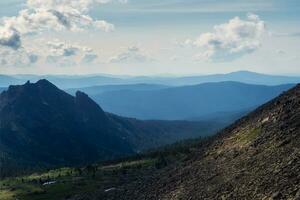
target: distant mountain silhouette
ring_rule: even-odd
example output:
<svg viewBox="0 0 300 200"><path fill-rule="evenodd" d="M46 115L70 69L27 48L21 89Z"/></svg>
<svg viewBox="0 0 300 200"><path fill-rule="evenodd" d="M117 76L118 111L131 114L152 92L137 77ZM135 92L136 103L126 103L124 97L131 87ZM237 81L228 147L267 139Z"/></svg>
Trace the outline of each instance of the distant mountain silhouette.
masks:
<svg viewBox="0 0 300 200"><path fill-rule="evenodd" d="M111 159L134 154L142 150L159 146L173 142L183 138L211 134L218 129L218 125L210 123L180 122L141 121L133 119L125 118L106 113L91 99L86 94L78 91L74 97L59 89L47 80L40 80L36 83L27 82L26 84L17 86L11 86L0 95L0 175L7 174L18 169L35 168L41 168L54 166L86 164L90 162L101 160Z"/></svg>
<svg viewBox="0 0 300 200"><path fill-rule="evenodd" d="M134 91L144 91L155 90L167 88L169 87L164 85L150 84L130 84L128 85L108 85L98 86L94 86L83 88L76 88L66 89L67 92L73 95L74 94L79 90L84 92L90 96L94 95L98 95L106 92L115 91L129 90Z"/></svg>
<svg viewBox="0 0 300 200"><path fill-rule="evenodd" d="M75 88L79 88L103 85L112 85L145 84L154 84L171 86L175 86L194 85L209 82L217 82L232 81L246 83L250 84L271 85L276 85L294 83L300 83L300 77L285 76L271 75L256 73L247 71L239 71L236 72L225 74L200 75L194 76L184 76L180 77L174 76L162 77L164 76L123 76L101 75L85 75L79 76L57 75L44 75L46 76L31 75L0 76L0 87L7 87L13 84L20 84L28 80L30 80L34 82L40 79L46 79L50 81L59 87L64 89Z"/></svg>
<svg viewBox="0 0 300 200"><path fill-rule="evenodd" d="M0 87L4 88L9 86L10 85L21 84L25 82L26 81L22 79L18 79L8 75L0 75Z"/></svg>
<svg viewBox="0 0 300 200"><path fill-rule="evenodd" d="M249 84L268 85L276 85L294 83L299 83L300 81L300 77L285 76L271 75L263 74L247 71L236 71L238 72L234 72L226 74L217 74L207 75L189 76L178 77L160 78L148 78L148 81L144 81L144 82L149 83L154 83L168 85L177 86L190 85L194 85L203 83L216 82L220 82L231 81L245 83Z"/></svg>
<svg viewBox="0 0 300 200"><path fill-rule="evenodd" d="M177 87L144 91L125 90L109 91L92 96L93 99L100 104L105 111L111 112L119 115L144 119L183 120L181 119L196 120L194 119L203 120L220 119L229 120L230 123L260 105L279 95L282 92L291 88L293 84L274 86L253 85L235 82L220 82L216 83L206 83L198 85Z"/></svg>

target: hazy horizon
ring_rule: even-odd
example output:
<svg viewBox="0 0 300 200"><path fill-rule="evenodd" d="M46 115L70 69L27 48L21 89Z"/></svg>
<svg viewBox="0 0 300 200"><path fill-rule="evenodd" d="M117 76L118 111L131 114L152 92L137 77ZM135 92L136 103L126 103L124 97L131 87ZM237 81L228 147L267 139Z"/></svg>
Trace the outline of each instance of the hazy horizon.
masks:
<svg viewBox="0 0 300 200"><path fill-rule="evenodd" d="M189 73L183 74L170 74L165 73L159 74L138 74L132 75L134 74L114 74L104 73L98 72L100 73L73 73L75 74L69 73L49 73L41 74L35 73L37 74L31 73L25 73L27 72L21 73L0 73L0 75L9 76L71 76L86 77L97 76L118 77L130 78L139 77L150 77L154 78L157 77L166 78L187 77L205 76L216 75L224 75L243 72L249 73L253 73L263 75L277 76L294 77L299 77L300 75L300 74L284 73L278 74L280 73L262 73L253 71L243 70L240 70L236 71L232 71L220 73L197 73L199 74L194 73L188 74Z"/></svg>

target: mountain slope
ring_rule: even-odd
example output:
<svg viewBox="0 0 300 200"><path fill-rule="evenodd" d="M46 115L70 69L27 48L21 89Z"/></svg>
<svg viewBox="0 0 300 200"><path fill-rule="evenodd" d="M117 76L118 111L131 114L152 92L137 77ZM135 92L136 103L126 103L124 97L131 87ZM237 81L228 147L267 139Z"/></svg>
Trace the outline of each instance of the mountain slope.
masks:
<svg viewBox="0 0 300 200"><path fill-rule="evenodd" d="M47 80L41 80L33 84L28 81L25 85L15 86L11 86L0 95L0 175L5 175L14 174L17 169L55 167L54 166L85 164L102 160L112 159L120 157L134 154L143 150L171 143L183 138L192 137L211 134L219 128L218 124L202 122L173 122L141 121L133 119L124 118L106 113L93 101L85 94L81 92L77 92L75 97L72 96L59 89Z"/></svg>
<svg viewBox="0 0 300 200"><path fill-rule="evenodd" d="M0 87L0 93L1 93L7 89L8 88L2 87Z"/></svg>
<svg viewBox="0 0 300 200"><path fill-rule="evenodd" d="M300 84L296 87L284 93L277 98L262 106L256 110L227 128L217 135L209 140L205 143L201 143L193 153L180 166L172 167L156 172L154 175L124 186L124 187L111 194L107 199L224 199L300 199Z"/></svg>
<svg viewBox="0 0 300 200"><path fill-rule="evenodd" d="M100 107L84 94L79 92L73 97L60 90L46 80L41 80L35 84L27 83L22 86L10 86L8 91L2 93L0 97L0 147L2 155L2 160L12 160L13 164L21 163L30 166L34 164L42 166L47 165L78 164L90 161L95 161L99 158L106 159L122 155L128 155L134 152L129 144L121 138L127 136L115 128L113 124Z"/></svg>
<svg viewBox="0 0 300 200"><path fill-rule="evenodd" d="M176 87L157 90L141 91L125 90L127 91L112 91L103 93L92 97L92 98L101 105L104 110L120 115L142 119L156 119L169 120L196 119L217 118L220 113L231 113L233 117L237 113L245 113L270 100L278 95L282 92L292 87L294 85L267 86L257 85L252 85L235 82L221 82L219 83L208 83L192 86Z"/></svg>

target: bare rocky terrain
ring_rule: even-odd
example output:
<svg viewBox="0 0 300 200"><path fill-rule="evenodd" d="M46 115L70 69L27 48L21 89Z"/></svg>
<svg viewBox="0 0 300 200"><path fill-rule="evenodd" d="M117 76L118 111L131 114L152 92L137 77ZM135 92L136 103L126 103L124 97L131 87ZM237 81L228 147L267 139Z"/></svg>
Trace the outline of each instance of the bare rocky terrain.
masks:
<svg viewBox="0 0 300 200"><path fill-rule="evenodd" d="M195 151L181 164L155 172L152 176L141 179L126 185L108 196L107 199L187 199L274 199L290 199L296 200L300 199L300 88L300 84L294 88L284 93L277 98L262 106L247 116L241 119L218 134L207 142L199 145Z"/></svg>

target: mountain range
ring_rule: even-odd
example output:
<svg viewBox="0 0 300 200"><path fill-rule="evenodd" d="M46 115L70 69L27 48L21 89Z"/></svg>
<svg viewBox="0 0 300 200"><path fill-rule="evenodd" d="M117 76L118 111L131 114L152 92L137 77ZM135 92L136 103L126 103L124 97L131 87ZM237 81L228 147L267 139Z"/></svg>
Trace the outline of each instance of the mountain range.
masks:
<svg viewBox="0 0 300 200"><path fill-rule="evenodd" d="M28 80L35 82L41 79L46 79L50 81L56 85L60 88L64 89L71 88L78 88L103 85L146 84L157 84L161 85L174 86L193 85L210 82L216 82L233 81L251 84L268 85L278 85L283 84L296 83L300 82L300 77L294 76L285 76L269 75L246 71L239 71L226 74L200 75L179 77L175 76L115 76L102 74L100 75L55 75L0 75L0 87L7 87L11 85L21 84Z"/></svg>
<svg viewBox="0 0 300 200"><path fill-rule="evenodd" d="M123 84L125 85L104 85L87 87L79 88L74 88L66 89L65 91L73 95L79 90L84 92L90 96L94 96L105 93L107 92L128 90L133 91L147 91L158 90L163 89L171 87L170 86L154 84L127 84L129 85ZM1 87L0 89L1 91Z"/></svg>
<svg viewBox="0 0 300 200"><path fill-rule="evenodd" d="M104 112L98 104L97 104L84 93L77 91L75 97L59 89L47 80L40 80L35 83L28 82L23 85L11 86L0 94L0 174L3 175L33 167L33 169L58 166L85 164L102 160L107 160L132 155L140 151L156 147L174 142L180 139L212 134L222 126L216 123L210 122L164 121L142 121L134 119L121 117Z"/></svg>
<svg viewBox="0 0 300 200"><path fill-rule="evenodd" d="M220 74L205 76L175 77L146 77L114 76L102 74L92 76L86 75L77 76L65 75L54 75L48 76L26 75L0 76L0 92L6 89L8 84L20 84L28 80L36 81L40 78L47 78L72 95L75 95L77 91L81 91L87 94L102 107L105 111L113 113L118 115L146 120L178 120L201 121L215 121L228 125L255 108L278 95L281 92L293 86L296 82L300 81L297 77L277 76L267 75L245 71L240 71L227 74ZM267 85L258 85L258 83L262 83ZM283 85L273 85L281 83Z"/></svg>
<svg viewBox="0 0 300 200"><path fill-rule="evenodd" d="M145 199L149 200L164 199L264 199L278 200L283 199L296 200L300 198L300 137L300 84L276 97L212 136L178 143L153 150L137 154L137 149L147 146L157 146L157 142L170 140L174 135L181 136L192 132L198 126L199 130L211 132L214 122L205 129L202 124L183 121L143 121L119 116L105 112L83 92L76 92L75 97L64 92L45 80L41 80L34 84L29 83L19 86L11 86L0 95L0 176L16 175L19 169L30 166L37 170L40 166L44 171L29 175L0 179L0 197L6 199L54 199L81 200L105 199L112 200ZM122 159L100 163L89 164L92 156L104 155ZM48 171L44 167L60 166L59 164L72 166ZM134 155L125 159L121 155ZM77 162L78 157L86 162ZM111 142L116 145L111 149ZM87 165L81 167L79 163Z"/></svg>
<svg viewBox="0 0 300 200"><path fill-rule="evenodd" d="M142 119L177 120L215 120L216 118L226 120L232 122L253 109L277 96L282 92L294 86L294 84L290 84L275 86L254 85L235 82L220 82L216 83L206 83L197 85L176 87L160 88L157 86L147 90L139 90L128 87L121 87L117 90L115 85L114 90L108 90L104 91L100 87L96 95L96 90L89 88L82 90L89 94L105 111L124 116Z"/></svg>

